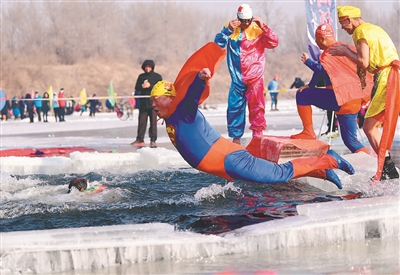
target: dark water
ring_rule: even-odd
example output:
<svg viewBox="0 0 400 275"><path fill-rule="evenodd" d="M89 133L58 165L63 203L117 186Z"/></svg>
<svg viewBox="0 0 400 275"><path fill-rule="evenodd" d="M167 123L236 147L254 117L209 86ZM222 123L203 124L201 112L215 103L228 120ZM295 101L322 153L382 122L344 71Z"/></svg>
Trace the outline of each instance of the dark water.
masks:
<svg viewBox="0 0 400 275"><path fill-rule="evenodd" d="M297 215L296 206L302 204L323 202L344 199L333 193L327 193L300 180L279 184L260 184L241 181L227 182L217 177L202 173L198 173L191 169L181 169L170 171L144 171L128 174L101 174L95 173L83 174L12 176L3 176L4 182L1 186L1 232L66 228L160 222L175 225L177 230L186 230L207 234L217 234L252 224ZM68 195L68 183L74 177L85 177L93 184L104 184L109 187L100 193L85 193L74 190Z"/></svg>

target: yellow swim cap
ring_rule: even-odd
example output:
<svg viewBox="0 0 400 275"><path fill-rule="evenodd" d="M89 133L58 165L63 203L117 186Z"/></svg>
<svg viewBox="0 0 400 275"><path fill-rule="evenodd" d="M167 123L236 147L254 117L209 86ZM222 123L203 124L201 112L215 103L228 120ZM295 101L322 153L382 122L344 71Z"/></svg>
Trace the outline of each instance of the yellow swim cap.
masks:
<svg viewBox="0 0 400 275"><path fill-rule="evenodd" d="M161 95L170 96L176 96L176 91L174 85L167 81L163 80L158 82L153 86L153 88L151 92L151 97L156 96L163 96Z"/></svg>
<svg viewBox="0 0 400 275"><path fill-rule="evenodd" d="M357 18L361 17L361 11L359 8L352 6L338 6L337 8L339 21L340 20L348 18Z"/></svg>

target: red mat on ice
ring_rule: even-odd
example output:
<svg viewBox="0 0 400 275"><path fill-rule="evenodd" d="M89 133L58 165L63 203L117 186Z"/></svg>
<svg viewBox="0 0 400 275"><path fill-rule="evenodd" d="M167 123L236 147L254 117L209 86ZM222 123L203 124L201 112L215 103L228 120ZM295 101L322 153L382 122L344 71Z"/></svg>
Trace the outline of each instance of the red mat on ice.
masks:
<svg viewBox="0 0 400 275"><path fill-rule="evenodd" d="M78 147L68 147L46 148L18 148L12 149L0 150L0 157L20 156L29 157L39 157L60 156L68 156L70 153L78 151L81 152L91 152L96 150L90 148L81 146L76 146Z"/></svg>
<svg viewBox="0 0 400 275"><path fill-rule="evenodd" d="M253 138L246 148L251 154L257 157L262 158L275 163L279 163L279 159L290 159L302 157L314 156L318 156L325 153L329 150L329 145L324 142L320 140L292 139L290 137L278 136L265 136L255 137Z"/></svg>

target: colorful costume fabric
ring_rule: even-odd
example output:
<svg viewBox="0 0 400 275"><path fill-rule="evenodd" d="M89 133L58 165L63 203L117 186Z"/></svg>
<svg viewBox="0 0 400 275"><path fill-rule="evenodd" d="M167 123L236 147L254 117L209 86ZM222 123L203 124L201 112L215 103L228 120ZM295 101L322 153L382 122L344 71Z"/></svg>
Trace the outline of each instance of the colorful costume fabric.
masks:
<svg viewBox="0 0 400 275"><path fill-rule="evenodd" d="M227 63L232 81L229 92L227 113L228 133L230 138L239 138L243 136L246 119L246 101L249 109L249 114L250 130L261 132L266 129L265 110L265 100L263 95L264 89L265 49L272 49L278 46L278 37L272 30L265 25L261 29L256 23L252 23L248 28L244 30L237 28L231 31L228 27L228 22L216 36L214 42L218 44L222 49L227 49Z"/></svg>
<svg viewBox="0 0 400 275"><path fill-rule="evenodd" d="M204 68L209 68L212 77L218 69L225 56L226 52L216 44L210 42L194 53L187 61L182 68L174 82L176 94L168 109L168 113L164 116L166 124L166 129L171 141L185 160L194 168L229 180L238 179L266 183L286 182L290 179L305 176L315 177L332 181L340 190L342 186L339 178L332 169L338 168L350 174L354 173L353 166L331 150L319 157L298 158L282 164L276 164L254 156L242 146L224 138L212 128L203 115L198 109L198 105L206 99L210 91L209 81L200 80L198 73Z"/></svg>
<svg viewBox="0 0 400 275"><path fill-rule="evenodd" d="M356 73L356 68L347 57L341 57L331 56L326 49L321 55L321 63L316 62L310 58L306 60L306 64L314 73L310 82L309 87L296 94L296 99L297 105L306 106L313 105L319 108L330 111L335 111L338 119L341 132L342 139L347 148L352 152L357 152L361 149L366 150L361 142L357 138L357 116L362 104L362 100L368 98L362 91L360 82ZM316 88L317 84L324 80L327 88ZM368 79L368 87L372 87L371 76ZM344 77L339 75L343 70L347 71Z"/></svg>
<svg viewBox="0 0 400 275"><path fill-rule="evenodd" d="M199 101L206 85L197 75L185 95L169 118L165 119L166 129L171 141L181 155L192 167L204 172L212 174L229 180L238 179L264 183L272 183L285 182L294 177L294 172L292 163L276 164L263 159L254 157L242 146L231 142L223 137L216 131L212 128L198 108Z"/></svg>
<svg viewBox="0 0 400 275"><path fill-rule="evenodd" d="M385 109L385 115L383 125L384 126L379 147L378 162L378 168L375 179L379 180L381 176L385 158L386 151L390 149L393 141L400 109L400 63L398 54L394 44L387 33L381 27L368 23L364 22L355 29L353 35L353 42L357 45L359 39L365 39L370 49L370 62L367 70L374 74L374 88L371 95L371 103L364 118L372 117L380 113Z"/></svg>

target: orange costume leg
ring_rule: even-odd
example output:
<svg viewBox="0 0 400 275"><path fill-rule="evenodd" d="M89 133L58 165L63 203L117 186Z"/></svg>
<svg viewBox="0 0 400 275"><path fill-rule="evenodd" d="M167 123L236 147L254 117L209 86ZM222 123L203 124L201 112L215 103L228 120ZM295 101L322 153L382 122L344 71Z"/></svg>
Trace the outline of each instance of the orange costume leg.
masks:
<svg viewBox="0 0 400 275"><path fill-rule="evenodd" d="M303 130L301 133L294 135L291 136L292 139L316 139L316 136L314 130L312 116L312 109L310 105L307 106L297 105L297 109L303 125Z"/></svg>
<svg viewBox="0 0 400 275"><path fill-rule="evenodd" d="M338 177L331 169L340 169L344 171L349 174L354 174L354 169L351 164L342 158L335 152L333 150L329 150L327 153L319 157L314 157L302 158L291 160L293 165L294 173L294 178L302 177L307 176L319 178L328 180L332 182L336 185L341 189L342 187L341 183Z"/></svg>

